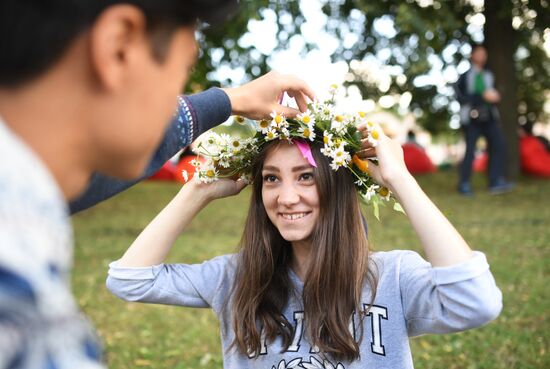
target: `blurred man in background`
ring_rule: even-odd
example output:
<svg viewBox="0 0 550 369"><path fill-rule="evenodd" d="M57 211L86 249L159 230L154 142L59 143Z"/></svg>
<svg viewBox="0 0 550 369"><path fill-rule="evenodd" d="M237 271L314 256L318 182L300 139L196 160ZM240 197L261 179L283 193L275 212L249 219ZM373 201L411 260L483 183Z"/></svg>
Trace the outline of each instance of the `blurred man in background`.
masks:
<svg viewBox="0 0 550 369"><path fill-rule="evenodd" d="M460 76L455 86L455 90L458 101L461 105L460 115L462 128L465 136L466 150L463 161L460 166L458 192L465 195L469 195L473 193L470 182L477 139L482 136L486 139L489 151L489 166L488 170L489 190L490 194L498 194L510 191L513 187L511 183L507 182L504 175L505 151L504 138L500 126L499 114L496 104L500 102L500 94L494 87L494 78L492 72L486 68L487 52L483 45L473 45L471 55L471 67L467 72Z"/></svg>

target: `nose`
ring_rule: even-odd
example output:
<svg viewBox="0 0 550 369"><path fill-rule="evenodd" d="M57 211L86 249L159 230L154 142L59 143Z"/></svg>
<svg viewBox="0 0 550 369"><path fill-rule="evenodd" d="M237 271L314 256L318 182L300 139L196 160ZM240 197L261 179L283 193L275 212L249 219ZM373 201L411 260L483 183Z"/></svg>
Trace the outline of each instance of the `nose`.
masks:
<svg viewBox="0 0 550 369"><path fill-rule="evenodd" d="M300 198L299 192L297 190L294 185L289 183L290 184L283 184L280 189L278 196L278 203L283 206L291 206L299 202Z"/></svg>

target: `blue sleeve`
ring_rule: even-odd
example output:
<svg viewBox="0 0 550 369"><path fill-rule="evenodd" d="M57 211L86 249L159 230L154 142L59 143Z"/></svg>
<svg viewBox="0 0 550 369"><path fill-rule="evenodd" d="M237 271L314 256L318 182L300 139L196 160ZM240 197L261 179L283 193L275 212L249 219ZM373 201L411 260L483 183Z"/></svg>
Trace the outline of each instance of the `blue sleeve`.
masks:
<svg viewBox="0 0 550 369"><path fill-rule="evenodd" d="M460 264L447 267L434 267L414 252L406 252L402 256L399 268L399 279L402 302L409 336L415 336L428 333L448 333L461 331L480 326L496 318L502 309L502 295L495 282L484 254L480 252L475 252L470 260Z"/></svg>
<svg viewBox="0 0 550 369"><path fill-rule="evenodd" d="M106 286L116 296L127 301L135 301L149 303L173 305L201 308L211 307L218 314L226 304L233 278L234 262L233 255L222 255L199 264L162 264L146 267L120 267L117 262L110 263Z"/></svg>
<svg viewBox="0 0 550 369"><path fill-rule="evenodd" d="M224 91L218 88L212 88L204 92L188 96L179 96L177 110L172 121L165 134L162 142L157 149L144 173L134 180L124 181L98 173L94 173L85 191L81 196L70 203L70 210L72 214L90 207L121 192L158 171L166 161L204 132L226 121L231 113L231 103Z"/></svg>

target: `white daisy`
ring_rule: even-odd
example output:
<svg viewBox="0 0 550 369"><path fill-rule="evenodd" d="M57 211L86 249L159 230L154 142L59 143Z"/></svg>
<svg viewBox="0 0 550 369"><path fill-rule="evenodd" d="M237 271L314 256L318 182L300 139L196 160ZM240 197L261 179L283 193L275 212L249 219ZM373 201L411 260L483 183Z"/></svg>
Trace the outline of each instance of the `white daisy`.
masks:
<svg viewBox="0 0 550 369"><path fill-rule="evenodd" d="M279 137L279 133L275 130L274 129L269 129L265 135L265 139L266 141L270 141L278 137Z"/></svg>
<svg viewBox="0 0 550 369"><path fill-rule="evenodd" d="M308 126L313 125L315 122L315 120L311 113L309 109L307 109L304 113L298 114L297 118L298 118L299 121Z"/></svg>
<svg viewBox="0 0 550 369"><path fill-rule="evenodd" d="M339 147L334 149L331 156L333 160L332 163L331 167L333 170L337 170L339 168L343 166L347 166L347 165L351 159L351 157L349 153L344 149L344 145L340 145Z"/></svg>
<svg viewBox="0 0 550 369"><path fill-rule="evenodd" d="M335 115L337 116L334 116L331 122L331 130L333 130L339 134L344 134L346 130L347 126L347 122L344 116L340 115Z"/></svg>
<svg viewBox="0 0 550 369"><path fill-rule="evenodd" d="M368 132L367 141L374 147L376 147L378 144L380 136L378 131L375 129L372 130Z"/></svg>
<svg viewBox="0 0 550 369"><path fill-rule="evenodd" d="M275 111L274 111L269 115L272 117L272 121L271 122L272 126L276 126L278 129L286 123L286 121L285 117L281 114L280 114Z"/></svg>
<svg viewBox="0 0 550 369"><path fill-rule="evenodd" d="M391 197L391 191L386 187L381 187L379 191L378 192L378 196L379 194L380 198L386 201L389 201Z"/></svg>
<svg viewBox="0 0 550 369"><path fill-rule="evenodd" d="M333 145L332 137L333 139L333 134L328 132L329 131L324 131L323 138L323 142L326 148L327 146L330 147Z"/></svg>
<svg viewBox="0 0 550 369"><path fill-rule="evenodd" d="M312 125L307 125L309 126L301 126L298 130L298 132L303 138L308 139L313 142L316 136L314 129Z"/></svg>
<svg viewBox="0 0 550 369"><path fill-rule="evenodd" d="M373 184L367 188L367 190L364 196L366 200L366 201L370 201L372 197L376 195L376 191L380 186Z"/></svg>
<svg viewBox="0 0 550 369"><path fill-rule="evenodd" d="M256 129L264 134L266 134L270 128L270 121L266 119L264 119L257 122L257 124Z"/></svg>
<svg viewBox="0 0 550 369"><path fill-rule="evenodd" d="M213 165L210 165L201 170L199 175L200 179L203 183L209 183L213 182L217 180L219 174L217 170Z"/></svg>

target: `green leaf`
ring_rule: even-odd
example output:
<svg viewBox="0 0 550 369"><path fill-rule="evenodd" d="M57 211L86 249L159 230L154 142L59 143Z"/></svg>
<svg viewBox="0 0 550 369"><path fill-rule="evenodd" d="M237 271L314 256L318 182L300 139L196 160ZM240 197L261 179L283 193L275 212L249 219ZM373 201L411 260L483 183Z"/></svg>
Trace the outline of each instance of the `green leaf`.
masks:
<svg viewBox="0 0 550 369"><path fill-rule="evenodd" d="M404 214L406 214L402 206L401 205L401 204L396 201L393 206L393 209L396 211L400 212Z"/></svg>
<svg viewBox="0 0 550 369"><path fill-rule="evenodd" d="M379 210L379 206L378 201L374 200L373 202L372 200L373 212L373 213L377 220L380 221ZM376 199L375 197L374 199Z"/></svg>

